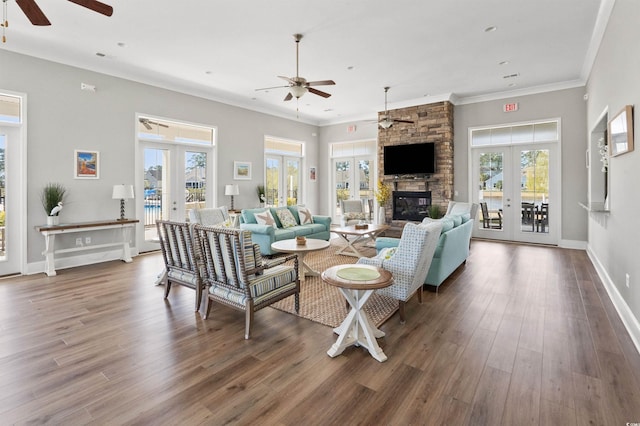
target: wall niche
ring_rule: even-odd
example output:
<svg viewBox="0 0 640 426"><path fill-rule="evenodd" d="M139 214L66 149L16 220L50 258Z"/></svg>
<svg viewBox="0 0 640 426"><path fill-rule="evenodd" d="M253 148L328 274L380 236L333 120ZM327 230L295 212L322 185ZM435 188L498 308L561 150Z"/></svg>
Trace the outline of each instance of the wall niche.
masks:
<svg viewBox="0 0 640 426"><path fill-rule="evenodd" d="M431 191L431 199L432 205L438 205L442 215L446 212L448 201L452 199L453 187L453 105L448 101L404 108L388 111L389 116L393 118L413 121L415 123L395 123L390 129L378 129L378 177L388 184L393 184L394 190L403 191ZM385 146L394 145L406 145L428 142L435 143L436 169L435 173L424 178L416 179L396 179L392 176L383 176L384 164L383 152ZM386 206L387 223L391 221L392 215L391 206ZM378 118L382 119L385 112L380 112Z"/></svg>

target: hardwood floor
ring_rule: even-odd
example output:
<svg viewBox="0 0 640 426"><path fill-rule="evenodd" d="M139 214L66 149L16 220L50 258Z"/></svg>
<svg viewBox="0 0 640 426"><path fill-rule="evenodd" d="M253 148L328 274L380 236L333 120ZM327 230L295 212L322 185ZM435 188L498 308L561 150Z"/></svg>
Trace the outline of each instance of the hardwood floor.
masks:
<svg viewBox="0 0 640 426"><path fill-rule="evenodd" d="M168 301L163 301L163 288L153 284L163 264L159 254L139 256L130 264L114 262L59 271L55 278L42 274L0 280L0 424L21 424L299 424L568 425L620 425L640 421L640 358L584 251L473 240L469 260L436 292L428 291L421 306L414 297L407 305L407 323L400 326L397 314L381 327L388 335L378 341L389 358L384 364L376 361L361 348L351 348L335 359L325 355L335 338L330 328L269 308L256 312L251 341L243 340L244 314L217 305L206 322L193 309L194 291L175 285Z"/></svg>

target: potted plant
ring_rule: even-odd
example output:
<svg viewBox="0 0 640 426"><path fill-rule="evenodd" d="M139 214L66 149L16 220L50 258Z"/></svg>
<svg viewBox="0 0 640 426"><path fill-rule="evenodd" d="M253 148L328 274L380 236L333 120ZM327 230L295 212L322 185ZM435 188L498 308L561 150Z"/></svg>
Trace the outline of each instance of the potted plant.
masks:
<svg viewBox="0 0 640 426"><path fill-rule="evenodd" d="M439 205L433 204L429 206L428 211L428 216L433 219L439 219L441 216L440 209Z"/></svg>
<svg viewBox="0 0 640 426"><path fill-rule="evenodd" d="M260 206L263 207L266 201L265 189L264 185L258 185L257 188L257 193L259 200Z"/></svg>
<svg viewBox="0 0 640 426"><path fill-rule="evenodd" d="M43 189L41 195L41 199L43 207L47 216L47 225L53 225L59 223L59 214L62 208L62 204L66 191L64 185L57 183L48 183Z"/></svg>
<svg viewBox="0 0 640 426"><path fill-rule="evenodd" d="M373 192L378 203L378 217L377 224L384 224L386 221L386 215L385 206L391 198L392 191L389 185L384 183L383 180L379 179L377 185L377 190Z"/></svg>

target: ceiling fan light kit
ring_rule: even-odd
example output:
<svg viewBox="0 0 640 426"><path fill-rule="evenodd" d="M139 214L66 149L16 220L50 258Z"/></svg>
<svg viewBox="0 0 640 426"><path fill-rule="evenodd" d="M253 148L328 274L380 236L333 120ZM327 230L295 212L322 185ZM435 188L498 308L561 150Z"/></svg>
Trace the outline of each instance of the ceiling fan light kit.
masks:
<svg viewBox="0 0 640 426"><path fill-rule="evenodd" d="M288 85L256 89L256 91L267 90L278 88L289 88L289 93L285 96L284 101L289 101L294 98L298 99L308 92L326 98L330 97L331 94L319 90L310 86L335 85L334 80L307 81L305 78L299 76L299 43L303 36L302 34L293 34L296 45L296 77L277 76L280 78L288 82Z"/></svg>
<svg viewBox="0 0 640 426"><path fill-rule="evenodd" d="M384 87L385 95L385 109L384 114L382 119L378 121L379 128L386 130L392 127L394 123L414 123L414 121L409 120L393 119L389 117L387 103L387 94L390 87L386 86L388 87Z"/></svg>

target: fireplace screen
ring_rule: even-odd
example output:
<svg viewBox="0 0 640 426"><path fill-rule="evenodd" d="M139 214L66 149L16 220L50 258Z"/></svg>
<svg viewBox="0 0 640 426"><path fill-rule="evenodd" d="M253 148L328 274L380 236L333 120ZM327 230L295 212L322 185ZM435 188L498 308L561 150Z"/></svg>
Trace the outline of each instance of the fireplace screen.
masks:
<svg viewBox="0 0 640 426"><path fill-rule="evenodd" d="M428 216L428 209L431 204L431 191L422 192L393 191L393 220L421 221Z"/></svg>

